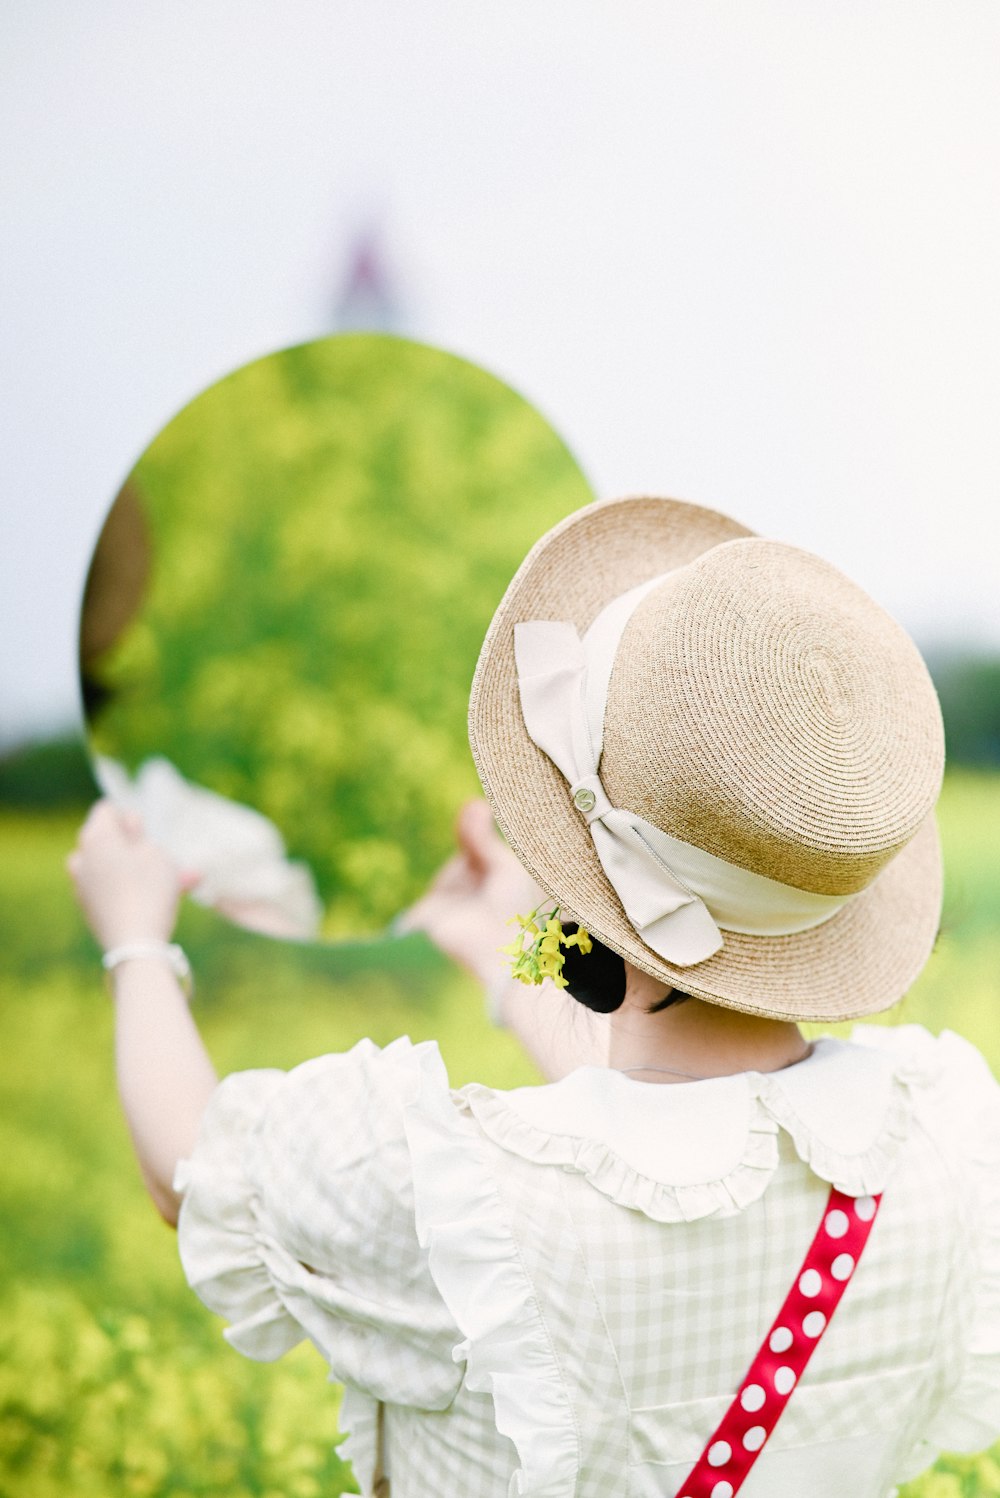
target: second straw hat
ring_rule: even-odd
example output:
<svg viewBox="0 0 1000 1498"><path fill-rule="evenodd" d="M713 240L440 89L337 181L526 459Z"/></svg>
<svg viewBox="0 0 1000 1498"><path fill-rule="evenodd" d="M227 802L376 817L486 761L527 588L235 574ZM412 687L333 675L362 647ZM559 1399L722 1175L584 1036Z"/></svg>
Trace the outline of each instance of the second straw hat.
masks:
<svg viewBox="0 0 1000 1498"><path fill-rule="evenodd" d="M941 899L940 855L933 813L943 768L943 735L936 695L919 652L899 625L837 569L799 548L761 538L719 513L670 499L629 498L588 505L543 536L526 558L499 605L477 665L470 703L470 739L477 768L500 827L523 863L563 910L636 966L695 996L748 1012L781 1019L830 1021L867 1015L897 1002L925 963L937 932Z"/></svg>

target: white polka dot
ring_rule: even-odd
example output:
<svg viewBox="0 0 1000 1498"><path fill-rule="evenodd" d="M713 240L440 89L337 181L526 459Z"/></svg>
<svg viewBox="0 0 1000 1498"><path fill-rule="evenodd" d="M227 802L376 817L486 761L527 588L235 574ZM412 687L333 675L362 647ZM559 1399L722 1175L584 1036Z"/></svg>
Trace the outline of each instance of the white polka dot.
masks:
<svg viewBox="0 0 1000 1498"><path fill-rule="evenodd" d="M712 1486L710 1498L733 1498L734 1490L733 1486L727 1481L723 1480Z"/></svg>
<svg viewBox="0 0 1000 1498"><path fill-rule="evenodd" d="M827 1234L836 1239L843 1237L847 1232L849 1227L849 1220L845 1212L839 1209L833 1209L826 1215L825 1226Z"/></svg>
<svg viewBox="0 0 1000 1498"><path fill-rule="evenodd" d="M709 1465L716 1467L721 1467L729 1461L732 1455L731 1447L728 1442L720 1440L714 1443L708 1450L707 1457Z"/></svg>
<svg viewBox="0 0 1000 1498"><path fill-rule="evenodd" d="M779 1326L773 1331L769 1340L770 1349L776 1353L783 1353L792 1345L793 1339L792 1333L787 1327Z"/></svg>
<svg viewBox="0 0 1000 1498"><path fill-rule="evenodd" d="M863 1196L855 1200L854 1205L854 1210L857 1217L861 1220L866 1222L872 1220L876 1211L876 1204L874 1200L871 1196Z"/></svg>
<svg viewBox="0 0 1000 1498"><path fill-rule="evenodd" d="M855 1265L855 1260L850 1254L842 1253L835 1258L831 1267L831 1272L834 1278L841 1281L847 1280L853 1272Z"/></svg>
<svg viewBox="0 0 1000 1498"><path fill-rule="evenodd" d="M767 1434L765 1427L758 1425L750 1428L743 1436L743 1444L746 1450L753 1452L760 1450L766 1440Z"/></svg>
<svg viewBox="0 0 1000 1498"><path fill-rule="evenodd" d="M805 1334L811 1338L818 1338L826 1327L826 1317L822 1312L814 1311L807 1314L803 1320L802 1327Z"/></svg>
<svg viewBox="0 0 1000 1498"><path fill-rule="evenodd" d="M807 1269L801 1275L798 1283L800 1292L807 1298L814 1298L822 1291L822 1277L816 1269Z"/></svg>
<svg viewBox="0 0 1000 1498"><path fill-rule="evenodd" d="M764 1389L761 1385L754 1383L747 1386L743 1391L740 1397L740 1402L744 1410L751 1413L755 1412L762 1408L766 1400L766 1394Z"/></svg>
<svg viewBox="0 0 1000 1498"><path fill-rule="evenodd" d="M773 1381L776 1391L783 1396L791 1392L796 1382L796 1375L793 1369L787 1366L782 1366L776 1370Z"/></svg>

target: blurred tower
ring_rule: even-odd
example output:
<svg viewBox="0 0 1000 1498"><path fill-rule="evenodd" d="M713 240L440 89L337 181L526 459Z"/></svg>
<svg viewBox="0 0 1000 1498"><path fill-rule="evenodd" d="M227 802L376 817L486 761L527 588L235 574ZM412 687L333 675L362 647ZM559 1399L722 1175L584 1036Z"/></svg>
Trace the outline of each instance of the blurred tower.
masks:
<svg viewBox="0 0 1000 1498"><path fill-rule="evenodd" d="M376 226L368 226L356 235L348 251L346 272L334 309L334 326L337 331L367 331L400 332L404 322L402 302L388 268L383 235Z"/></svg>

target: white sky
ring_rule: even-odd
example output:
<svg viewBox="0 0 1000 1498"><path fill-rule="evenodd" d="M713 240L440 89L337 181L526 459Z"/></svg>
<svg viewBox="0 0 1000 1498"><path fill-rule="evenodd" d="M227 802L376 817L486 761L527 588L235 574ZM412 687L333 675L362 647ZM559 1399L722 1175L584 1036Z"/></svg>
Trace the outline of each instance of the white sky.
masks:
<svg viewBox="0 0 1000 1498"><path fill-rule="evenodd" d="M0 298L4 329L0 655L0 733L9 739L74 719L76 610L90 549L110 499L140 451L182 403L229 369L275 347L327 333L348 235L373 208L381 213L411 307L410 331L489 366L534 399L576 451L599 493L666 492L725 509L753 527L818 551L851 573L925 642L943 637L1000 643L1000 282L1000 10L992 0L781 0L480 0L182 0L146 7L129 0L7 0L0 14L0 132L7 154Z"/></svg>

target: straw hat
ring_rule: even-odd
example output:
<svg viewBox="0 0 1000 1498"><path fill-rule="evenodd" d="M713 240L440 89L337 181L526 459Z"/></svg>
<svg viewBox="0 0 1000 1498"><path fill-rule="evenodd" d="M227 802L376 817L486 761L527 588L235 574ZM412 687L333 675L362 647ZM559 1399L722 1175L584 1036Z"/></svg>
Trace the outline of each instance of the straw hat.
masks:
<svg viewBox="0 0 1000 1498"><path fill-rule="evenodd" d="M736 1009L778 1019L834 1021L872 1013L896 1003L919 973L936 938L941 902L941 863L933 812L943 770L943 735L936 695L920 655L904 631L862 591L829 564L795 547L761 538L722 514L666 498L629 498L590 504L543 536L522 564L496 611L475 672L470 705L470 740L477 769L499 825L516 854L563 911L639 968L690 994ZM643 879L665 881L664 919L651 920ZM574 720L563 749L553 747L565 719ZM595 763L565 763L577 751L587 759L596 737ZM622 896L635 864L640 887Z"/></svg>

